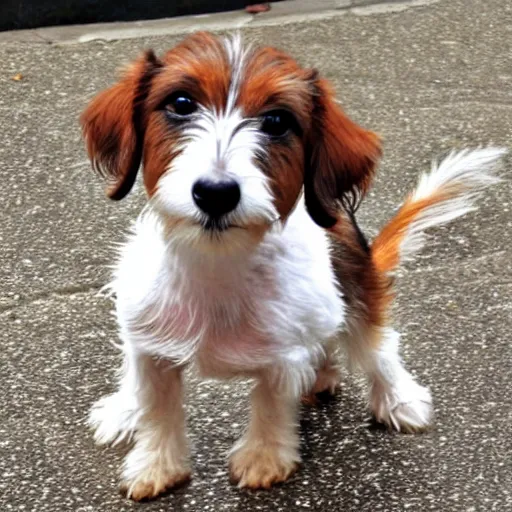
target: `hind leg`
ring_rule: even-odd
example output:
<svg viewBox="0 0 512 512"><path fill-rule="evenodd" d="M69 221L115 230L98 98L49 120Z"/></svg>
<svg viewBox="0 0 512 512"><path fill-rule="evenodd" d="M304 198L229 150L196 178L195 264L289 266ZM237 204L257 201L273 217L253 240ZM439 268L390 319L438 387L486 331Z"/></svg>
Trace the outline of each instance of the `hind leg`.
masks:
<svg viewBox="0 0 512 512"><path fill-rule="evenodd" d="M335 395L337 389L339 388L341 375L336 349L339 345L339 339L335 338L328 343L325 348L325 358L322 363L316 371L316 379L311 390L302 397L302 402L307 405L315 405L317 401L316 395L322 393L327 393L332 396Z"/></svg>
<svg viewBox="0 0 512 512"><path fill-rule="evenodd" d="M416 382L413 376L406 370L399 354L399 334L391 328L382 329L367 329L358 335L352 335L347 338L347 346L349 358L360 365L367 376L370 384L370 392L369 401L372 412L378 421L398 431L413 432L425 430L431 422L433 413L432 401L430 391Z"/></svg>
<svg viewBox="0 0 512 512"><path fill-rule="evenodd" d="M340 371L335 358L329 358L321 368L317 371L316 380L311 393L316 394L328 392L331 396L335 394L340 382Z"/></svg>

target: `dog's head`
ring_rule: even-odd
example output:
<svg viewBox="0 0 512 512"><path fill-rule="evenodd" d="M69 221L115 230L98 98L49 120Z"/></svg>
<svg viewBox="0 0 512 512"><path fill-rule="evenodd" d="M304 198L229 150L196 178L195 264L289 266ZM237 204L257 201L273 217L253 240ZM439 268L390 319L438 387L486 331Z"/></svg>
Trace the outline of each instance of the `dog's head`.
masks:
<svg viewBox="0 0 512 512"><path fill-rule="evenodd" d="M346 116L336 102L330 85L313 70L302 68L287 54L272 48L248 49L243 47L239 38L221 39L207 33L195 33L159 59L150 50L129 67L119 82L96 97L84 112L81 119L89 154L95 169L108 180L107 195L113 199L122 199L131 189L142 160L144 184L152 203L176 237L184 241L236 246L259 238L277 220L285 221L304 189L306 205L313 220L322 227L331 228L336 222L339 203L363 196L369 185L381 150L377 135L360 128Z"/></svg>

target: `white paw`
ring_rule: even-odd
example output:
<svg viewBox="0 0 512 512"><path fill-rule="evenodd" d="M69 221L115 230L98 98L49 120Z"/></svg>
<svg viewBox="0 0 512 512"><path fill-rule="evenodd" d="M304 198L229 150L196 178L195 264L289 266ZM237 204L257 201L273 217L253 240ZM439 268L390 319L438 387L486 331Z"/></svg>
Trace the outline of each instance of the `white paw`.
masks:
<svg viewBox="0 0 512 512"><path fill-rule="evenodd" d="M93 405L88 418L88 424L95 430L94 437L95 441L99 444L113 443L116 444L124 440L129 440L135 430L140 414L137 409L134 399L120 393L115 393L103 397Z"/></svg>
<svg viewBox="0 0 512 512"><path fill-rule="evenodd" d="M180 486L188 482L191 477L190 469L186 467L175 467L171 469L167 469L157 464L147 468L135 478L131 480L124 480L121 485L121 490L130 499L137 501L153 499L167 490Z"/></svg>
<svg viewBox="0 0 512 512"><path fill-rule="evenodd" d="M121 488L128 497L136 501L151 499L168 490L181 485L190 479L191 473L188 458L188 449L184 431L173 431L169 426L156 423L149 424L142 421L135 435L135 444L124 460L121 481Z"/></svg>
<svg viewBox="0 0 512 512"><path fill-rule="evenodd" d="M376 420L400 432L410 433L423 431L431 424L433 413L432 398L429 389L419 385L411 378L399 383L392 388L387 388L378 384L374 384L371 393L371 408Z"/></svg>
<svg viewBox="0 0 512 512"><path fill-rule="evenodd" d="M281 447L276 444L262 445L258 443L245 442L233 452L230 458L230 470L231 480L236 483L242 488L259 489L268 489L274 484L286 481L297 469L300 461L300 457L296 448L286 447Z"/></svg>

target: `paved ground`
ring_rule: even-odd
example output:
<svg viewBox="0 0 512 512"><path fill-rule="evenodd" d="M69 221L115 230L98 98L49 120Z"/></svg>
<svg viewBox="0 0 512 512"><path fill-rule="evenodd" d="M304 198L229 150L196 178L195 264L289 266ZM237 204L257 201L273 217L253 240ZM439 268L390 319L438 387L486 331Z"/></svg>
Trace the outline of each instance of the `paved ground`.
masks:
<svg viewBox="0 0 512 512"><path fill-rule="evenodd" d="M97 448L83 421L92 402L112 388L118 354L109 343L117 339L109 301L96 297L97 289L107 281L113 241L121 240L125 228L144 202L141 190L119 205L104 200L101 186L87 166L76 118L90 96L113 80L115 67L148 45L160 51L174 43L177 36L62 46L19 42L5 37L0 45L0 205L0 286L0 510L38 511L214 511L229 510L404 511L512 511L512 347L510 238L512 221L511 178L488 193L479 211L450 227L434 231L423 257L402 272L395 321L404 334L404 355L411 369L434 390L437 418L432 432L417 437L389 433L371 424L357 379L346 374L342 391L332 404L302 411L303 469L286 485L267 492L241 492L228 483L224 454L242 430L245 416L247 386L192 383L188 410L194 460L194 480L187 488L147 505L134 505L117 495L116 477L123 450ZM509 0L443 0L400 12L358 11L278 28L265 26L243 29L249 38L282 46L323 71L336 85L349 113L364 125L379 131L385 137L385 155L376 185L359 217L370 235L381 225L431 157L455 146L512 143L512 9ZM17 73L24 75L21 81L10 80Z"/></svg>

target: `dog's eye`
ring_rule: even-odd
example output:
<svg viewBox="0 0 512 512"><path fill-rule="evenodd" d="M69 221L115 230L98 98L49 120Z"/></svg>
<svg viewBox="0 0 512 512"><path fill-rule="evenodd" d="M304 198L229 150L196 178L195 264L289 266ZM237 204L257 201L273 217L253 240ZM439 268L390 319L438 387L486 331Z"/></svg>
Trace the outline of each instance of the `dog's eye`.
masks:
<svg viewBox="0 0 512 512"><path fill-rule="evenodd" d="M274 110L263 115L262 118L261 131L273 137L282 137L295 128L296 122L292 114L285 110Z"/></svg>
<svg viewBox="0 0 512 512"><path fill-rule="evenodd" d="M173 95L168 102L165 107L166 111L172 115L176 117L187 117L194 113L198 108L196 103L188 94L179 92Z"/></svg>

